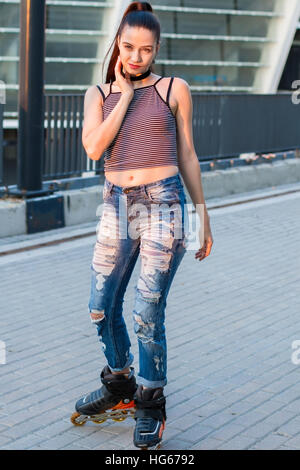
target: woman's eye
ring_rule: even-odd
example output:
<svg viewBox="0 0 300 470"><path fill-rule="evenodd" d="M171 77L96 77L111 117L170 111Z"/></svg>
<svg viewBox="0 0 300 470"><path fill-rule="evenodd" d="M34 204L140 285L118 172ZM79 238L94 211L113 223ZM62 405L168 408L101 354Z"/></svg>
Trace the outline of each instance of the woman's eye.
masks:
<svg viewBox="0 0 300 470"><path fill-rule="evenodd" d="M151 53L151 50L146 49L145 51L148 53ZM131 50L131 46L124 46L124 47L129 49L130 48Z"/></svg>

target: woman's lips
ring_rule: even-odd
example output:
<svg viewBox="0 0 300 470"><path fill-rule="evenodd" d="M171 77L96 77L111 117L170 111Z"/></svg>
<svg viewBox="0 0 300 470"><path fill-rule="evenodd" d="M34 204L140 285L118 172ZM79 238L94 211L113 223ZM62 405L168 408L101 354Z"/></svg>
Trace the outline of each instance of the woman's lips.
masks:
<svg viewBox="0 0 300 470"><path fill-rule="evenodd" d="M136 66L132 64L129 64L130 67L136 69L136 68L140 68L140 66Z"/></svg>

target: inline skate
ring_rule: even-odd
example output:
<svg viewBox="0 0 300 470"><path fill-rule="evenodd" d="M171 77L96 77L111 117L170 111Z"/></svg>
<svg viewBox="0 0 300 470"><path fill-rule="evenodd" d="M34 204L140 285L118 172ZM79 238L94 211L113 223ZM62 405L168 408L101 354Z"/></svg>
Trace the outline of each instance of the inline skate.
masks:
<svg viewBox="0 0 300 470"><path fill-rule="evenodd" d="M137 386L134 374L134 368L130 367L130 374L113 374L107 364L101 372L100 377L102 383L102 387L86 395L78 400L75 405L76 410L72 415L70 419L74 425L82 425L87 421L91 421L97 423L102 423L109 419L116 421L122 421L129 417L134 417L135 407L134 396Z"/></svg>
<svg viewBox="0 0 300 470"><path fill-rule="evenodd" d="M136 406L136 410L134 416L136 423L134 431L133 442L136 447L146 450L151 449L157 449L160 447L167 417L165 407L166 399L163 393L163 387L155 388L151 388L143 389L142 385L139 385L134 396Z"/></svg>

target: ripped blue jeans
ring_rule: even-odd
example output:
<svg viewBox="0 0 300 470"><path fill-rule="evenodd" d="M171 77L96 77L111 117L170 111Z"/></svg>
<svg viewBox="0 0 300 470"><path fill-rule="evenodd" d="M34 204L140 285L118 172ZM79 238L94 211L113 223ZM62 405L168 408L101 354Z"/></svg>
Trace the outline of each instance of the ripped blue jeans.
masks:
<svg viewBox="0 0 300 470"><path fill-rule="evenodd" d="M167 349L164 323L165 319L166 299L176 271L187 249L187 240L188 220L184 188L178 172L176 175L150 183L132 187L117 186L105 178L103 193L103 206L102 215L97 228L97 239L95 244L91 268L91 292L88 306L91 320L96 326L99 340L111 371L120 371L132 364L134 357L130 350L131 344L125 322L122 314L125 291L139 254L141 255L141 267L135 289L135 301L133 313L133 323L138 342L139 352L139 373L136 378L137 383L151 388L162 387L167 384Z"/></svg>

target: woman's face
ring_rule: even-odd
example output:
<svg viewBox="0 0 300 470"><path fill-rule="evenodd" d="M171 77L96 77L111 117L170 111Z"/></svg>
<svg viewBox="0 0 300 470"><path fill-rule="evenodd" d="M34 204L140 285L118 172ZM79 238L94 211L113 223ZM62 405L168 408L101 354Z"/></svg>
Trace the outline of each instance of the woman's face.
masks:
<svg viewBox="0 0 300 470"><path fill-rule="evenodd" d="M123 72L127 71L130 75L135 75L143 73L147 71L154 59L159 49L159 45L156 46L155 39L153 33L145 28L131 27L126 25L123 30L121 38L118 38L118 44L120 52L120 58L123 65ZM129 64L138 66L138 68L132 68Z"/></svg>

